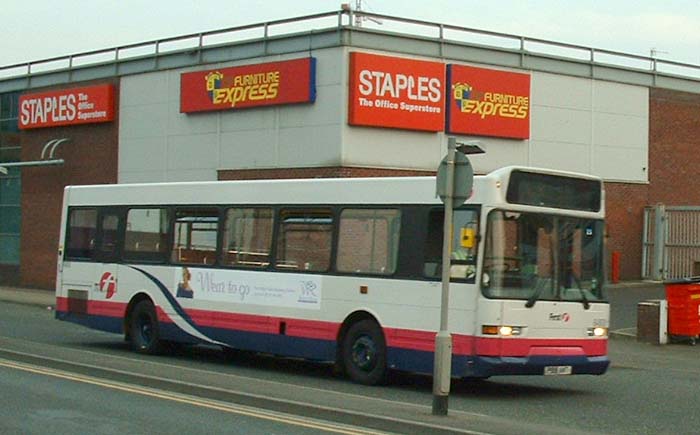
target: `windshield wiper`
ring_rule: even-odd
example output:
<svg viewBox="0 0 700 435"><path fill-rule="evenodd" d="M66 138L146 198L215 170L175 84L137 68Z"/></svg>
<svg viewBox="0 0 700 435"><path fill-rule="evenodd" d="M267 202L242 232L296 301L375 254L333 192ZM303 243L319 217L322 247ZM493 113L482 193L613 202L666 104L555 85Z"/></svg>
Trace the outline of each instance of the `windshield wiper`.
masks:
<svg viewBox="0 0 700 435"><path fill-rule="evenodd" d="M581 295L581 301L585 310L588 310L590 307L590 303L587 298L584 290L580 284L580 282L576 277L572 275L573 279L575 282L576 286L579 291Z"/></svg>
<svg viewBox="0 0 700 435"><path fill-rule="evenodd" d="M532 308L535 304L543 290L545 286L546 285L542 285L543 282L547 282L543 279L541 278L536 278L536 282L535 289L533 293L527 301L525 305L526 308Z"/></svg>

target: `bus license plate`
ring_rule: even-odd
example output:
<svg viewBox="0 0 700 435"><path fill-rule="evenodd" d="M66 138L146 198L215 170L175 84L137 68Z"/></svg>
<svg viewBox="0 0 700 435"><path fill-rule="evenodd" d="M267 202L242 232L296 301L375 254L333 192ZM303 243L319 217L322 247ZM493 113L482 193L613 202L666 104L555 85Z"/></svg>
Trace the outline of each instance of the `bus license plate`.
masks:
<svg viewBox="0 0 700 435"><path fill-rule="evenodd" d="M572 373L572 366L545 366L544 371L544 375L554 376L563 375L571 375Z"/></svg>

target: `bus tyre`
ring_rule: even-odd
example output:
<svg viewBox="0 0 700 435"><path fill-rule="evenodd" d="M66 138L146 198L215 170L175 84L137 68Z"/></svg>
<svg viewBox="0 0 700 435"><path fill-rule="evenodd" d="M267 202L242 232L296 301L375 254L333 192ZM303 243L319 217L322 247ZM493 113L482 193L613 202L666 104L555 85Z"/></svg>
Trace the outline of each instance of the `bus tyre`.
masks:
<svg viewBox="0 0 700 435"><path fill-rule="evenodd" d="M342 363L345 373L355 382L366 385L375 385L383 383L386 378L386 346L383 334L377 323L372 320L366 319L355 323L349 328L342 342Z"/></svg>
<svg viewBox="0 0 700 435"><path fill-rule="evenodd" d="M129 328L132 349L138 353L154 355L161 353L163 349L163 343L159 337L159 327L155 309L153 304L148 300L144 300L137 303L131 314Z"/></svg>

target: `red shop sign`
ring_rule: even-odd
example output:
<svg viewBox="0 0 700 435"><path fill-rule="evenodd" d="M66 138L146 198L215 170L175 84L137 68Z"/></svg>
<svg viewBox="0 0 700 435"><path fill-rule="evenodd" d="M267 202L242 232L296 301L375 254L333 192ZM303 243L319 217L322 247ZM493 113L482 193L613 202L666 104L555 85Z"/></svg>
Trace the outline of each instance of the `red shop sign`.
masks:
<svg viewBox="0 0 700 435"><path fill-rule="evenodd" d="M180 113L186 113L219 110L224 110L298 103L310 103L315 101L315 75L316 59L312 57L299 59L192 72L181 74Z"/></svg>
<svg viewBox="0 0 700 435"><path fill-rule="evenodd" d="M447 107L447 131L451 133L523 139L529 138L530 126L530 78L528 74L517 73L458 65L447 65L448 84L450 89Z"/></svg>
<svg viewBox="0 0 700 435"><path fill-rule="evenodd" d="M444 81L445 67L443 63L354 52L350 56L349 124L354 125L382 127L429 131L441 131L444 127Z"/></svg>
<svg viewBox="0 0 700 435"><path fill-rule="evenodd" d="M107 122L114 120L114 86L110 84L100 85L21 95L19 102L19 128L24 129Z"/></svg>

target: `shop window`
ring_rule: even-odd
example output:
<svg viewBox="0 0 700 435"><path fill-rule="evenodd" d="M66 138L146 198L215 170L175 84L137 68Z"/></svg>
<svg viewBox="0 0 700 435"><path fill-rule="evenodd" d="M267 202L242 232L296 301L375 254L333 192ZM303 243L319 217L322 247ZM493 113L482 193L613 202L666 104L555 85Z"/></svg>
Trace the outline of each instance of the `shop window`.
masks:
<svg viewBox="0 0 700 435"><path fill-rule="evenodd" d="M395 273L399 241L400 223L401 215L399 210L385 209L380 210L366 209L346 209L340 214L338 244L337 267L338 271L344 272L389 275Z"/></svg>
<svg viewBox="0 0 700 435"><path fill-rule="evenodd" d="M20 169L10 167L7 174L0 174L0 264L7 265L19 265L20 259L21 187ZM17 120L19 92L0 94L0 167L5 162L20 161L21 152Z"/></svg>
<svg viewBox="0 0 700 435"><path fill-rule="evenodd" d="M272 241L273 213L272 209L266 208L231 208L226 211L224 236L222 250L222 257L224 265L261 268L270 265L270 254Z"/></svg>

